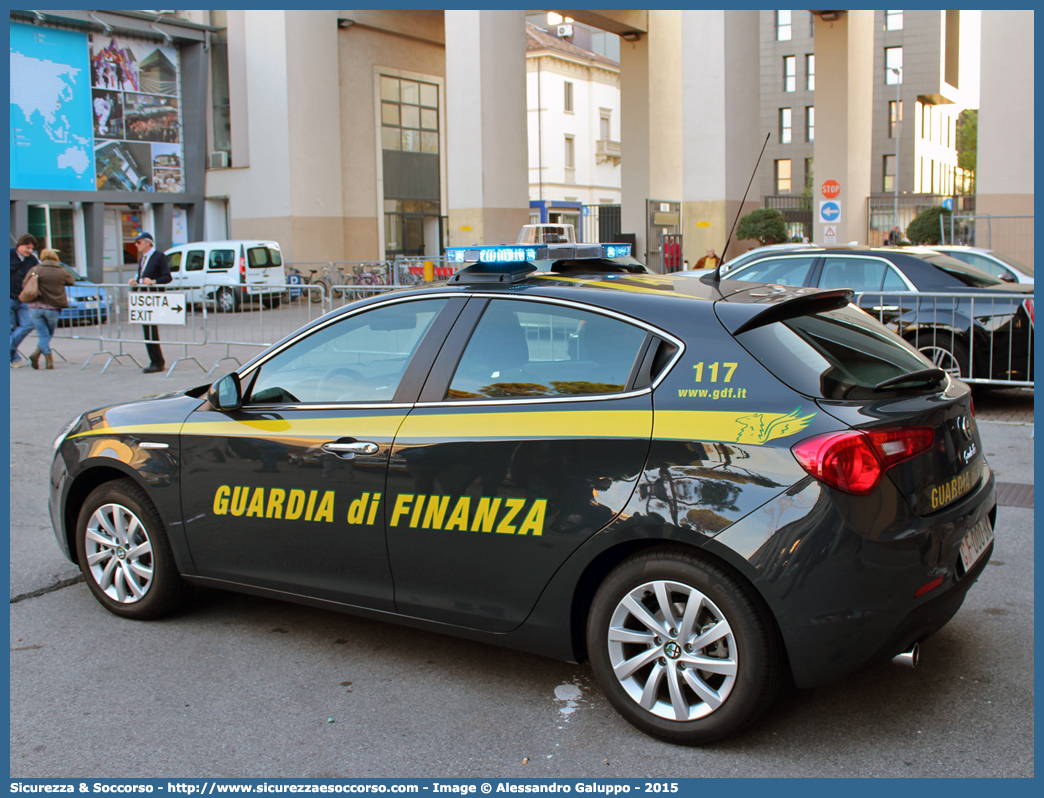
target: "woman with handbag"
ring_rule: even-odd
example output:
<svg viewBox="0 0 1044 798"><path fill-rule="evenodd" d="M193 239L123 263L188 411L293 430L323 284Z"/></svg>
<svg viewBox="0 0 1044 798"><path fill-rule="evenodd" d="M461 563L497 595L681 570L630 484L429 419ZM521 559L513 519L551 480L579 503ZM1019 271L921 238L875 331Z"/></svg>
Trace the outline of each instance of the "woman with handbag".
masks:
<svg viewBox="0 0 1044 798"><path fill-rule="evenodd" d="M41 261L26 274L20 299L28 305L30 317L38 337L38 345L29 358L33 369L39 369L39 358L43 353L47 369L53 369L53 357L49 343L56 329L61 309L69 306L65 286L74 284L75 279L68 269L60 264L57 251L51 249L45 249L40 253Z"/></svg>

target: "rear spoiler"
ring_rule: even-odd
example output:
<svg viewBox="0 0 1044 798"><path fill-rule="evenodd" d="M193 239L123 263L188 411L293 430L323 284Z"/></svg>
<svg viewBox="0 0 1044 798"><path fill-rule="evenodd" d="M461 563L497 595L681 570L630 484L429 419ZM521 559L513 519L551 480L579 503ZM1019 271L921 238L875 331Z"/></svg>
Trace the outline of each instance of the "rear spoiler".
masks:
<svg viewBox="0 0 1044 798"><path fill-rule="evenodd" d="M799 289L777 299L771 299L765 305L757 300L751 302L733 301L751 294L746 292L738 296L734 294L726 301L715 302L714 308L719 320L734 336L756 328L788 319L843 308L853 300L854 294L851 289L810 290Z"/></svg>

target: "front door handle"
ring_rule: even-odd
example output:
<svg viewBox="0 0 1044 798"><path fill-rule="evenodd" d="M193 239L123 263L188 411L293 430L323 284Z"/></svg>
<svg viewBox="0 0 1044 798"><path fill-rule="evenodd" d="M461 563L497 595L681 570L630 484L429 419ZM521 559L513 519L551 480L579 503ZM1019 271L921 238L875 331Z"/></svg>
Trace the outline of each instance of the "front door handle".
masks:
<svg viewBox="0 0 1044 798"><path fill-rule="evenodd" d="M356 441L352 442L330 442L321 446L322 450L329 453L344 459L352 459L357 455L373 455L377 453L379 449L378 444L371 442L363 442Z"/></svg>
<svg viewBox="0 0 1044 798"><path fill-rule="evenodd" d="M873 306L872 309L879 312L882 311L895 311L899 310L899 305L880 305L878 306Z"/></svg>

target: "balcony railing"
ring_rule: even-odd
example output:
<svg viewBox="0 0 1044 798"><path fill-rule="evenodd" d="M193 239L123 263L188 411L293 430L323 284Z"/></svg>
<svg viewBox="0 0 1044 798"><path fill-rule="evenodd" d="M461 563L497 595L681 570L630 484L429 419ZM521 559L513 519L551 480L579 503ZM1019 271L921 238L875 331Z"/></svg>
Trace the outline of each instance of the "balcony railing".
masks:
<svg viewBox="0 0 1044 798"><path fill-rule="evenodd" d="M611 161L614 166L619 165L621 158L621 147L620 142L608 140L596 140L596 163L600 164Z"/></svg>

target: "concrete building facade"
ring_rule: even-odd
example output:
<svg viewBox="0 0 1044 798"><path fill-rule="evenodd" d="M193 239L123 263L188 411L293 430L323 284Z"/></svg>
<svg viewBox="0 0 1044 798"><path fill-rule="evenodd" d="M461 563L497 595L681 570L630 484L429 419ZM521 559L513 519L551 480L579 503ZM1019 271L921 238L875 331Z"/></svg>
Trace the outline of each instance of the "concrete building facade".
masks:
<svg viewBox="0 0 1044 798"><path fill-rule="evenodd" d="M760 12L761 69L760 80L760 121L762 129L772 133L766 157L771 166L761 172L759 183L762 195L806 195L812 198L814 216L823 197L820 189L827 172L816 168L816 141L840 113L833 100L824 102L824 81L838 77L825 67L823 43L815 40L855 15L872 14L865 31L850 43L862 49L871 46L872 68L844 89L852 108L870 105L869 177L866 196L873 198L871 205L885 211L870 214L869 230L864 220L854 237L878 245L894 222L887 195L894 195L897 178L900 195L946 195L954 192L957 164L956 133L957 117L972 101L961 80L961 17L971 12L917 9L892 11L838 12L838 17L827 21L806 10L765 10ZM857 203L864 199L843 186L846 215L867 214ZM899 223L903 230L912 218L916 206L909 204Z"/></svg>
<svg viewBox="0 0 1044 798"><path fill-rule="evenodd" d="M791 160L790 194L802 189L806 152L821 148L814 165L816 199L827 174L837 174L851 228L838 233L840 239L874 241L861 217L868 197L883 196L890 140L888 109L896 88L885 75L902 47L903 83L899 84L907 125L900 143L899 184L902 191L940 190L955 146L952 126L963 86L954 52L960 12L904 11L901 28L891 12L789 12L789 23L770 11L668 10L561 11L579 22L621 37L618 74L598 58L527 49L526 11L245 10L177 12L178 19L155 23L133 12L53 12L12 12L12 23L107 32L177 49L183 190L152 193L55 189L30 179L12 188L12 229L25 230L32 207L61 201L72 206L72 242L92 277L108 251L106 213L141 213L136 223L154 229L159 240L255 236L280 241L288 261L369 260L436 252L443 246L510 241L531 217L533 140L538 142L536 183L561 202L598 203L610 198L608 173L619 172L622 231L636 235L637 255L658 269L661 234L683 234L685 259L693 263L706 247L722 248L735 217L756 207L779 187L778 160ZM1028 144L1032 164L1032 93L1014 90L999 71L991 78L996 94L979 117L992 151L982 161L990 193L1017 207L1033 206L1025 146L1006 147L1004 135ZM1002 52L1004 67L1032 77L1032 23L1000 12L983 12L984 67ZM567 81L588 112L588 122L578 127L534 135L527 100L531 89L564 106ZM770 144L745 204L740 206L766 132ZM983 116L1009 113L1020 105L1018 131ZM567 176L565 135L574 136L573 184ZM820 107L810 118L814 141L805 142L806 109ZM789 141L783 141L783 108L791 108ZM602 136L602 109L608 109L608 137ZM613 106L614 74L619 81L619 108ZM135 99L139 116L154 106ZM1020 25L1016 48L1008 24ZM581 169L579 144L589 148ZM156 163L165 176L173 161Z"/></svg>
<svg viewBox="0 0 1044 798"><path fill-rule="evenodd" d="M621 201L620 98L620 69L617 61L578 46L531 23L527 23L527 83L529 194L532 221L572 223L579 233L583 229L580 216L584 205L619 205ZM572 34L575 26L567 25L561 29Z"/></svg>

